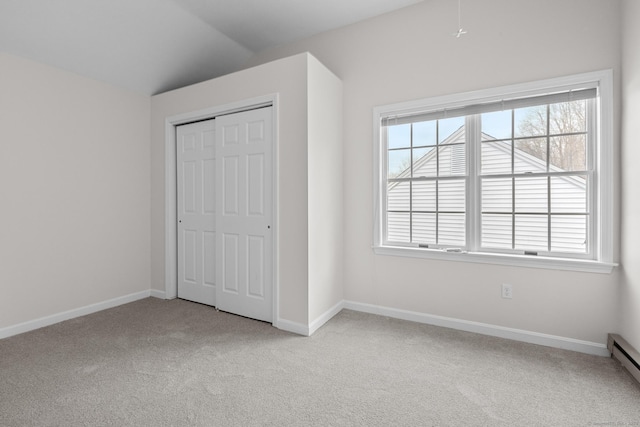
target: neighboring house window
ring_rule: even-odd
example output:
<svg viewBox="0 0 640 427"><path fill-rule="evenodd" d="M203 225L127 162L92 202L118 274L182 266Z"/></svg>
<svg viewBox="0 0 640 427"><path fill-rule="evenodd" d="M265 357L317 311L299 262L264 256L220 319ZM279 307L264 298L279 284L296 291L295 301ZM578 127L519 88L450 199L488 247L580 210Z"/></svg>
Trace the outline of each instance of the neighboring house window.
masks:
<svg viewBox="0 0 640 427"><path fill-rule="evenodd" d="M376 183L375 248L378 253L579 269L598 271L612 267L612 164L611 72L598 72L534 83L379 107L374 110L376 140L375 165Z"/></svg>

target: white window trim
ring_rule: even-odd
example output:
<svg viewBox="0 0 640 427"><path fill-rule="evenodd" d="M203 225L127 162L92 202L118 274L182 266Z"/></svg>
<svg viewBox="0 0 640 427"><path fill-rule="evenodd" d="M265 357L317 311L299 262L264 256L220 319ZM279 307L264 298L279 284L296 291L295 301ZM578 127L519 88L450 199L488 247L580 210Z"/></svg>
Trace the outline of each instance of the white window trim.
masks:
<svg viewBox="0 0 640 427"><path fill-rule="evenodd" d="M385 255L502 265L601 273L610 273L617 264L613 261L613 250L614 246L613 225L614 212L613 157L614 130L613 121L613 74L612 69L592 72L489 89L423 99L376 107L373 111L373 132L374 138L373 171L374 186L373 190L374 212L373 249L376 254ZM600 119L596 135L598 140L596 158L596 182L599 200L596 204L597 212L596 227L598 245L595 260L519 255L483 252L448 252L444 250L385 245L383 232L384 204L382 198L385 193L386 178L383 174L386 145L382 139L381 128L382 119L389 116L409 114L419 111L456 108L471 104L498 101L505 98L534 96L540 93L565 90L582 84L590 84L598 88L599 106L598 115ZM477 232L478 228L474 215L468 223L468 232ZM477 197L476 192L468 197Z"/></svg>

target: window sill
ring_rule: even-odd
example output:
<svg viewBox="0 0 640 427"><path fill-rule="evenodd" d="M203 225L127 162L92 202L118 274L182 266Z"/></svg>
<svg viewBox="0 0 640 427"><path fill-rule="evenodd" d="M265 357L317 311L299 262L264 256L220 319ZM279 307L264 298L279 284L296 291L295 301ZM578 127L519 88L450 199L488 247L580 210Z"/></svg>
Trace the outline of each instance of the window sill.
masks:
<svg viewBox="0 0 640 427"><path fill-rule="evenodd" d="M459 253L433 249L415 248L392 246L375 246L373 249L376 254L381 255L420 258L448 261L465 262L534 268L610 274L618 264L587 260L570 259L564 258L538 257L520 255L495 254L491 253L475 253L465 252Z"/></svg>

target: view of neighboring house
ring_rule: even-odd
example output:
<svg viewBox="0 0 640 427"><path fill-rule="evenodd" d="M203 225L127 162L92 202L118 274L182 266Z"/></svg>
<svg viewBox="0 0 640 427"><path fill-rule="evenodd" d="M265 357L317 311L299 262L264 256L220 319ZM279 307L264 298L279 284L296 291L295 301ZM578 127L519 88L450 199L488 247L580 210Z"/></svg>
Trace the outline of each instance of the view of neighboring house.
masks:
<svg viewBox="0 0 640 427"><path fill-rule="evenodd" d="M578 173L567 176L536 175L547 172L546 161L526 152L509 141L499 141L484 132L482 136L481 194L481 240L483 249L504 249L546 251L549 247L562 252L584 253L588 234L587 195L587 181ZM387 193L387 234L389 242L465 247L466 181L465 129L463 125L440 144L414 149L413 167L409 165L389 181ZM563 172L560 168L549 165L549 172ZM514 185L517 190L517 198L513 194Z"/></svg>

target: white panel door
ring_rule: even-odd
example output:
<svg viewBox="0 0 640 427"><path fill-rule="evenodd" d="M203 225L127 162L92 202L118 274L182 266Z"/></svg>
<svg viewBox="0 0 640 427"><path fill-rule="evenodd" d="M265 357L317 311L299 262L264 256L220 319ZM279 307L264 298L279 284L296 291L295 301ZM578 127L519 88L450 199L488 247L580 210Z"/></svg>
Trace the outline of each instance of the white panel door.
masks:
<svg viewBox="0 0 640 427"><path fill-rule="evenodd" d="M216 117L216 179L218 183L216 195L217 206L216 225L218 232L216 251L217 266L216 275L216 305L221 310L264 321L272 322L272 155L272 112L270 107Z"/></svg>
<svg viewBox="0 0 640 427"><path fill-rule="evenodd" d="M206 121L178 126L177 131L177 189L178 275L178 297L212 306L216 304L215 279L216 247L215 220L216 208L215 188L216 183L215 162L215 130L214 119Z"/></svg>

